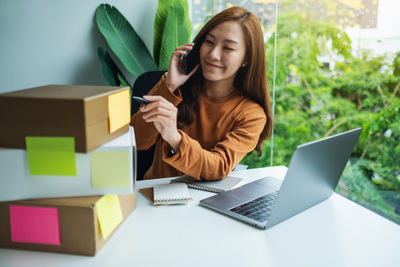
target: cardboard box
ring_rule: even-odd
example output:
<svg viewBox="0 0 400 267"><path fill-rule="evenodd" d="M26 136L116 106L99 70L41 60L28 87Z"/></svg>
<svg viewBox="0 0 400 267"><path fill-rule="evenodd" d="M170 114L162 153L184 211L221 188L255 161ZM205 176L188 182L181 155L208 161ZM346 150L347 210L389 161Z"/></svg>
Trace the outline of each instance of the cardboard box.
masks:
<svg viewBox="0 0 400 267"><path fill-rule="evenodd" d="M76 175L51 175L51 170L45 169L48 167L54 168L58 172L60 161L46 158L44 162L35 163L36 157L30 158L27 151L23 149L6 149L0 148L0 201L8 201L26 199L84 196L114 194L128 194L134 192L134 182L136 179L136 145L133 127L129 127L129 131L121 136L103 145L99 148L89 153L75 153L71 152L75 165ZM45 164L38 167L42 169L42 174L31 174L32 168L32 164Z"/></svg>
<svg viewBox="0 0 400 267"><path fill-rule="evenodd" d="M129 87L94 86L49 85L0 94L0 147L17 148L25 148L25 136L70 136L75 138L76 152L88 152L115 138L128 131L128 127L130 119L130 104Z"/></svg>
<svg viewBox="0 0 400 267"><path fill-rule="evenodd" d="M119 201L121 217L113 226L113 228L107 238L103 238L102 228L99 213L97 207L99 202L104 196L31 200L7 202L0 202L0 247L19 249L87 255L94 256L105 243L111 235L136 207L136 193L133 194L119 195L113 195L114 199ZM39 213L46 214L46 210L53 212L53 219L51 215L38 224L36 220ZM103 216L111 216L108 214L103 214Z"/></svg>

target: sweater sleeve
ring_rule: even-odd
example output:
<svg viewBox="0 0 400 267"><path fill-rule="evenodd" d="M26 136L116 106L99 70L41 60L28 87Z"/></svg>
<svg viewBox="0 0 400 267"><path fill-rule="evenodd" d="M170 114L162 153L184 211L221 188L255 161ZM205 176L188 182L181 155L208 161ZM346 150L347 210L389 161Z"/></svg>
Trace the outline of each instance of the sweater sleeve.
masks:
<svg viewBox="0 0 400 267"><path fill-rule="evenodd" d="M143 120L140 110L138 110L133 116L130 125L134 126L135 132L135 136L138 150L146 150L156 143L159 133L154 126L153 122L148 123ZM170 102L176 106L182 101L181 93L179 88L173 93L167 88L166 81L167 73L165 73L160 80L150 91L147 95L159 95L163 97Z"/></svg>
<svg viewBox="0 0 400 267"><path fill-rule="evenodd" d="M208 150L202 148L199 142L191 138L184 131L179 131L182 137L182 140L178 152L171 157L167 157L170 150L169 145L164 141L162 145L162 157L163 161L180 171L197 179L214 180L221 179L227 176L246 154L254 149L258 141L260 135L266 123L266 117L264 112L258 105L257 108L250 108L243 112L232 130L226 133L223 139L217 143L212 149Z"/></svg>

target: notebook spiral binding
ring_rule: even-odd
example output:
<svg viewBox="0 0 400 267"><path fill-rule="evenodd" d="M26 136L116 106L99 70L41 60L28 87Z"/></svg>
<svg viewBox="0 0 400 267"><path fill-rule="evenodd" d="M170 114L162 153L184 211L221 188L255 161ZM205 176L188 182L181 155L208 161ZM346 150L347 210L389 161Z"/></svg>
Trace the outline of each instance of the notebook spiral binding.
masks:
<svg viewBox="0 0 400 267"><path fill-rule="evenodd" d="M191 199L189 198L169 198L165 199L161 199L157 200L157 202L168 203L166 202L181 201L186 201Z"/></svg>
<svg viewBox="0 0 400 267"><path fill-rule="evenodd" d="M216 188L200 185L194 184L188 184L188 187L191 188L197 189L204 190L216 193L220 193L224 192L224 190Z"/></svg>
<svg viewBox="0 0 400 267"><path fill-rule="evenodd" d="M203 190L215 193L220 193L225 192L225 190L212 187L196 184L187 183L187 186L190 188ZM181 182L172 180L169 182L174 183L179 183Z"/></svg>

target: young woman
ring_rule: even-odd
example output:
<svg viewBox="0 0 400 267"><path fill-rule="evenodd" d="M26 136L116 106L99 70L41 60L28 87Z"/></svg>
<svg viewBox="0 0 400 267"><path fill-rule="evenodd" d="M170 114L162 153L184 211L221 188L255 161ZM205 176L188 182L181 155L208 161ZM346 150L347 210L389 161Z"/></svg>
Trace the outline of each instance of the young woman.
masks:
<svg viewBox="0 0 400 267"><path fill-rule="evenodd" d="M181 57L193 47L193 43L178 47L172 55L168 71L145 98L151 104L143 105L132 118L131 124L135 129L137 149L142 150L147 149L156 143L156 148L152 166L145 174L144 179L178 176L186 174L198 179L212 180L224 178L240 161L248 153L255 150L261 155L263 141L271 135L272 119L266 76L266 65L262 30L257 17L252 13L241 7L232 7L217 14L207 23L194 39L194 43L202 41L199 54L200 63L186 76Z"/></svg>

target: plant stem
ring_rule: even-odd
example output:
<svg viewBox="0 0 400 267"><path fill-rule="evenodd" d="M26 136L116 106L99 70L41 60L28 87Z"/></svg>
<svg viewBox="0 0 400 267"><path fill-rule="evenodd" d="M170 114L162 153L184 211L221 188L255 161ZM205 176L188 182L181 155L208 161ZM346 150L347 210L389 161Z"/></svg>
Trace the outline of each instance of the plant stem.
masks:
<svg viewBox="0 0 400 267"><path fill-rule="evenodd" d="M388 102L386 103L385 108L390 105L392 101L400 87L400 81L396 86Z"/></svg>
<svg viewBox="0 0 400 267"><path fill-rule="evenodd" d="M303 78L304 83L310 95L313 100L316 100L317 98L316 96L312 90L312 89L308 82L306 78Z"/></svg>
<svg viewBox="0 0 400 267"><path fill-rule="evenodd" d="M325 137L329 136L334 130L340 126L348 121L348 119L346 119L338 123L329 129L324 136Z"/></svg>
<svg viewBox="0 0 400 267"><path fill-rule="evenodd" d="M383 92L379 83L377 87L379 93L381 97L382 102L384 107L386 107L386 105Z"/></svg>

